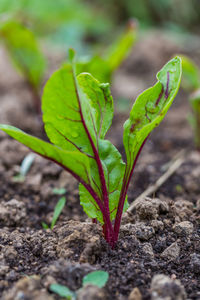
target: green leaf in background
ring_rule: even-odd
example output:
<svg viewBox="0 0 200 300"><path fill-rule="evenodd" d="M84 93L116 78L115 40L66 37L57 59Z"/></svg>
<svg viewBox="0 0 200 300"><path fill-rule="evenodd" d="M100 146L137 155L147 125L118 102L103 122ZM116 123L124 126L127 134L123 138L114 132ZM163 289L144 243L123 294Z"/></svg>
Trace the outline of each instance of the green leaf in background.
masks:
<svg viewBox="0 0 200 300"><path fill-rule="evenodd" d="M126 29L116 41L107 49L105 55L104 53L104 58L107 63L108 64L111 71L112 72L117 69L130 52L133 45L136 40L137 30L137 25L136 21L132 20L130 20Z"/></svg>
<svg viewBox="0 0 200 300"><path fill-rule="evenodd" d="M52 192L54 193L52 194L58 195L62 195L66 194L67 190L64 188L54 188Z"/></svg>
<svg viewBox="0 0 200 300"><path fill-rule="evenodd" d="M158 72L157 76L158 82L152 87L143 92L136 100L134 104L130 113L130 118L125 122L124 127L124 135L123 140L127 159L127 163L126 176L130 174L135 160L140 150L143 143L150 133L162 120L166 114L172 103L178 91L180 83L181 77L181 60L178 56L170 61Z"/></svg>
<svg viewBox="0 0 200 300"><path fill-rule="evenodd" d="M66 169L77 178L77 177L82 180L88 184L90 183L90 169L89 162L87 156L81 153L77 152L72 152L66 151L56 146L32 136L27 134L21 130L9 125L0 125L0 130L2 130L12 137L31 149L36 153L52 161L56 162L62 166Z"/></svg>
<svg viewBox="0 0 200 300"><path fill-rule="evenodd" d="M106 284L108 280L109 276L108 272L102 271L95 271L90 273L85 276L84 275L83 282L82 281L84 287L85 286L88 284L94 285L99 287L100 288L104 287Z"/></svg>
<svg viewBox="0 0 200 300"><path fill-rule="evenodd" d="M61 198L60 198L56 205L54 209L54 212L51 224L51 227L49 228L53 229L63 209L66 203L66 199L67 198L63 197Z"/></svg>
<svg viewBox="0 0 200 300"><path fill-rule="evenodd" d="M183 88L190 91L194 91L198 88L200 87L200 73L199 69L195 63L189 58L186 56L181 55L182 63L182 69L183 73L182 80L181 84Z"/></svg>
<svg viewBox="0 0 200 300"><path fill-rule="evenodd" d="M8 21L1 24L0 29L0 39L2 39L11 58L13 62L17 68L23 75L31 85L38 89L43 77L46 65L46 61L32 32L21 24L14 21Z"/></svg>
<svg viewBox="0 0 200 300"><path fill-rule="evenodd" d="M112 45L105 50L103 56L95 55L88 59L82 60L77 61L76 68L77 74L82 72L86 72L90 73L101 82L110 82L113 73L120 65L123 62L130 52L136 39L137 27L135 21L130 21L125 31L121 35Z"/></svg>
<svg viewBox="0 0 200 300"><path fill-rule="evenodd" d="M95 55L89 58L83 59L78 60L76 64L76 73L79 74L83 72L87 72L91 74L101 82L110 82L111 76L111 71L109 65L106 60L99 55Z"/></svg>
<svg viewBox="0 0 200 300"><path fill-rule="evenodd" d="M65 286L58 284L51 284L50 287L50 291L54 292L55 293L61 297L63 297L69 300L77 298L75 296L75 293L70 290L70 289Z"/></svg>
<svg viewBox="0 0 200 300"><path fill-rule="evenodd" d="M191 105L192 109L192 112L190 116L189 114L189 120L194 132L194 135L195 145L197 149L200 149L200 89L197 89L195 92L190 95L189 101Z"/></svg>
<svg viewBox="0 0 200 300"><path fill-rule="evenodd" d="M49 227L45 222L41 222L43 229L47 230L48 228L49 230Z"/></svg>
<svg viewBox="0 0 200 300"><path fill-rule="evenodd" d="M37 156L33 153L28 153L30 154L26 155L22 162L22 163L20 167L20 175L24 177L26 176L30 169L36 157Z"/></svg>

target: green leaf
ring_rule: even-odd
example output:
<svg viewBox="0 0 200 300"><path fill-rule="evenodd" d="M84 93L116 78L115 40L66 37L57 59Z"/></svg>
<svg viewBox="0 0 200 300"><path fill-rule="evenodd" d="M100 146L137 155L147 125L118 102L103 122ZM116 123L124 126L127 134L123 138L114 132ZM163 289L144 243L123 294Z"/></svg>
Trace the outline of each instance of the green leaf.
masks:
<svg viewBox="0 0 200 300"><path fill-rule="evenodd" d="M102 142L101 140L105 135L111 124L113 116L113 100L111 96L108 84L101 84L89 74L85 73L81 74L75 78L73 67L70 65L66 65L58 71L54 73L47 83L44 92L42 100L43 119L45 124L45 129L50 141L66 150L79 152L87 155L91 168L91 176L92 180L91 185L103 202L103 197L101 189L101 185L97 162L94 152L94 147L100 157L102 165L104 166L104 172L107 172L106 166L109 161L106 157L102 145L107 145L108 142ZM85 197L84 196L84 188L81 188L81 202L83 205L86 197L87 201L84 209L89 216L93 215L96 210L96 217L101 223L103 218L101 213L96 205L93 198L85 191ZM91 202L88 210L88 200ZM113 187L112 180L109 186ZM118 185L119 179L115 178ZM107 181L108 183L108 174L107 176ZM121 157L116 164L120 161ZM115 198L117 202L119 200Z"/></svg>
<svg viewBox="0 0 200 300"><path fill-rule="evenodd" d="M104 287L106 284L108 280L109 276L108 272L102 271L95 271L90 273L85 276L84 275L83 282L83 286L86 286L87 284L91 284L99 287L100 288Z"/></svg>
<svg viewBox="0 0 200 300"><path fill-rule="evenodd" d="M76 67L77 74L82 72L86 72L90 73L101 82L110 82L111 80L112 74L120 65L123 61L128 55L136 39L137 27L133 20L128 25L125 31L120 35L115 42L111 44L105 52L103 56L95 55L89 58L85 59L81 59L77 62Z"/></svg>
<svg viewBox="0 0 200 300"><path fill-rule="evenodd" d="M200 87L200 73L199 69L195 63L189 58L185 56L181 55L182 65L182 69L183 73L181 85L182 85L184 89L191 91L193 91Z"/></svg>
<svg viewBox="0 0 200 300"><path fill-rule="evenodd" d="M109 202L109 206L111 221L115 218L120 195L123 178L124 173L125 169L125 165L118 150L107 140L99 140L99 155L103 165L104 173L108 190ZM80 202L83 207L84 211L88 214L88 216L92 218L97 218L103 224L103 217L99 209L91 196L85 188L81 184L79 188L80 196ZM125 204L125 209L129 208L127 200ZM94 176L95 179L95 173Z"/></svg>
<svg viewBox="0 0 200 300"><path fill-rule="evenodd" d="M64 188L54 188L52 192L54 193L52 194L58 195L62 195L66 194L67 190Z"/></svg>
<svg viewBox="0 0 200 300"><path fill-rule="evenodd" d="M74 299L75 299L75 293L70 290L70 289L65 286L58 284L51 284L50 287L50 291L51 291L57 294L61 297L63 297L69 300Z"/></svg>
<svg viewBox="0 0 200 300"><path fill-rule="evenodd" d="M61 198L60 198L55 207L53 216L51 224L51 229L53 229L57 221L57 220L59 217L66 203L66 199L67 198L63 197Z"/></svg>
<svg viewBox="0 0 200 300"><path fill-rule="evenodd" d="M90 167L89 162L87 156L81 153L76 152L72 152L66 151L58 147L47 142L45 142L37 138L27 134L24 132L12 126L6 125L0 125L0 130L2 130L12 137L31 149L36 153L44 157L61 165L72 174L76 176L76 175L81 179L88 184L90 183Z"/></svg>
<svg viewBox="0 0 200 300"><path fill-rule="evenodd" d="M32 165L34 161L36 156L34 155L36 154L30 153L27 155L26 155L22 162L20 169L20 175L24 177L26 176Z"/></svg>
<svg viewBox="0 0 200 300"><path fill-rule="evenodd" d="M193 93L191 94L189 100L192 108L192 112L189 116L189 120L194 132L195 145L197 149L200 149L200 125L199 127L200 121L200 89L198 89Z"/></svg>
<svg viewBox="0 0 200 300"><path fill-rule="evenodd" d="M49 226L44 222L41 223L43 228L44 229L46 230L49 229Z"/></svg>
<svg viewBox="0 0 200 300"><path fill-rule="evenodd" d="M130 114L130 118L125 122L124 127L124 133L123 140L126 153L127 160L127 164L126 175L130 174L134 161L143 143L153 129L161 122L171 105L178 91L180 83L181 77L181 60L178 56L167 63L157 75L158 82L152 87L143 92L136 100L133 106Z"/></svg>
<svg viewBox="0 0 200 300"><path fill-rule="evenodd" d="M95 111L94 117L94 121L96 126L96 130L98 137L98 138L103 139L104 137L111 125L113 117L113 110L114 112L113 103L113 99L111 95L110 89L110 85L107 83L101 83L101 84L91 75L87 73L83 73L76 77L78 78L77 79L80 87L87 97L90 102L90 106L93 111Z"/></svg>
<svg viewBox="0 0 200 300"><path fill-rule="evenodd" d="M76 78L74 74L73 68L71 65L67 65L54 73L45 86L42 101L43 120L45 124L45 129L50 140L55 144L62 147L63 149L82 152L89 156L93 156L93 150L85 128L85 125L87 127L93 142L97 148L98 138L105 134L109 127L110 127L113 115L113 101L111 96L110 96L108 87L103 87L89 74L81 74Z"/></svg>
<svg viewBox="0 0 200 300"><path fill-rule="evenodd" d="M95 55L86 59L80 59L76 64L76 73L79 74L83 72L87 72L90 73L101 82L110 82L111 80L111 71L110 67L108 63L105 59L98 55Z"/></svg>
<svg viewBox="0 0 200 300"><path fill-rule="evenodd" d="M137 29L137 24L133 20L131 21L130 21L126 29L118 39L108 48L104 57L108 64L111 71L112 72L117 69L130 52L133 45L136 39Z"/></svg>
<svg viewBox="0 0 200 300"><path fill-rule="evenodd" d="M42 78L44 74L46 63L45 59L39 48L39 46L32 32L21 24L20 24L15 21L7 21L0 26L0 38L2 38L11 58L16 66L26 79L36 88L40 85Z"/></svg>

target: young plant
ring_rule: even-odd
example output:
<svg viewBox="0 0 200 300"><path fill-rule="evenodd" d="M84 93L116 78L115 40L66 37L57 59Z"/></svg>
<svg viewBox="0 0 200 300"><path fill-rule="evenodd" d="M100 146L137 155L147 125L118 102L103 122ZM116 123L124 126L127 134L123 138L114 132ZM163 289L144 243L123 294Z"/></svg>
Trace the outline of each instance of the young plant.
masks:
<svg viewBox="0 0 200 300"><path fill-rule="evenodd" d="M84 72L90 73L97 79L101 82L111 82L112 76L114 72L123 62L130 52L133 45L136 40L137 28L137 24L134 20L130 20L126 28L118 38L105 50L103 55L94 55L89 59L83 60L79 60L76 65L77 74Z"/></svg>
<svg viewBox="0 0 200 300"><path fill-rule="evenodd" d="M49 227L52 231L54 227L66 203L66 199L65 197L61 197L57 203L54 209L54 211L50 227L44 222L42 222L42 225L44 229L49 229Z"/></svg>
<svg viewBox="0 0 200 300"><path fill-rule="evenodd" d="M22 182L26 179L25 178L29 171L35 159L36 155L34 153L30 153L26 155L21 164L19 173L13 177L13 180L17 182Z"/></svg>
<svg viewBox="0 0 200 300"><path fill-rule="evenodd" d="M39 114L41 111L41 107L40 96L39 94L41 81L43 77L45 69L46 63L44 56L41 52L38 44L35 37L32 32L21 24L13 20L3 22L0 26L0 40L2 40L11 59L16 67L24 77L29 87L32 94L33 101L35 109Z"/></svg>
<svg viewBox="0 0 200 300"><path fill-rule="evenodd" d="M189 102L192 108L192 114L189 116L189 120L194 132L194 135L195 145L198 150L200 150L200 71L196 64L190 59L189 58L185 56L181 56L182 62L183 72L183 76L182 85L185 90L189 92Z"/></svg>
<svg viewBox="0 0 200 300"><path fill-rule="evenodd" d="M109 276L109 275L107 272L103 271L99 270L101 271L94 271L90 273L83 277L82 284L83 287L87 285L93 285L98 287L101 288L105 286L108 280ZM63 297L69 300L73 300L77 298L77 293L72 291L67 287L59 284L51 284L50 288L50 292L51 291L57 294L61 297Z"/></svg>
<svg viewBox="0 0 200 300"><path fill-rule="evenodd" d="M13 126L5 125L0 125L0 129L45 158L57 163L77 179L79 183L80 201L88 216L99 221L102 225L105 238L112 248L117 243L122 213L128 208L127 191L137 160L150 133L162 121L179 89L181 77L181 59L177 57L168 62L157 75L157 84L143 92L136 100L130 113L130 118L125 122L123 139L126 155L126 165L122 160L121 155L111 142L104 138L111 124L113 116L113 102L108 83L100 83L91 75L87 73L76 75L74 67L74 51L70 49L69 54L71 63L63 67L52 75L45 86L42 101L43 120L45 125L45 129L51 143L46 142L27 134Z"/></svg>

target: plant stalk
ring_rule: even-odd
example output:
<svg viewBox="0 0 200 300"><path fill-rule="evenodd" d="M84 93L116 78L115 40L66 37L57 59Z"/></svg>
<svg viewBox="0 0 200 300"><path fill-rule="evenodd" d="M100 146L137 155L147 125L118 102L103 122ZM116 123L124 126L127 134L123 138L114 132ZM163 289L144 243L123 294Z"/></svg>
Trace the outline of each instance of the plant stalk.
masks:
<svg viewBox="0 0 200 300"><path fill-rule="evenodd" d="M132 176L137 162L139 156L143 148L148 137L143 141L143 142L135 158L131 171L129 175L126 174L126 170L125 172L124 179L125 179L122 188L119 202L116 216L115 220L114 229L114 243L116 243L118 239L121 220L123 212L124 204L126 197L126 196L130 182Z"/></svg>

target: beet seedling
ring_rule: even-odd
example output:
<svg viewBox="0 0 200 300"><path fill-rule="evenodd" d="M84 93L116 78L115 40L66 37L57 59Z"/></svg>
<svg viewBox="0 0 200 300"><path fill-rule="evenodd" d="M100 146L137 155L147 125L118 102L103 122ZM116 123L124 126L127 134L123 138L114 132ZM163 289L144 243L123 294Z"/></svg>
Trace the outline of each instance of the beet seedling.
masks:
<svg viewBox="0 0 200 300"><path fill-rule="evenodd" d="M192 108L192 113L189 117L189 121L192 127L194 132L194 136L195 144L196 148L200 150L200 71L196 64L190 59L189 58L185 56L181 56L182 62L183 72L183 76L182 85L184 89L190 93L189 96L189 102Z"/></svg>
<svg viewBox="0 0 200 300"><path fill-rule="evenodd" d="M45 129L51 143L46 142L27 134L13 126L5 125L0 125L0 129L45 158L49 159L61 166L79 181L80 201L84 210L90 218L98 220L102 225L106 241L113 247L117 243L122 213L128 208L127 191L137 160L150 133L162 121L178 91L181 77L181 59L177 57L168 62L157 75L157 83L152 87L144 91L136 100L130 113L130 118L125 122L123 139L126 155L126 165L122 160L121 155L111 142L104 139L112 121L113 115L113 102L108 83L99 83L91 74L83 73L76 76L74 65L74 51L70 50L71 63L63 67L53 74L45 86L42 101L43 120L45 125Z"/></svg>
<svg viewBox="0 0 200 300"><path fill-rule="evenodd" d="M108 280L109 276L108 272L103 271L99 270L100 271L94 271L84 276L82 281L82 285L83 287L87 285L93 285L98 287L101 288L105 286ZM75 292L71 291L68 287L58 284L51 284L50 287L50 291L51 291L57 294L61 297L65 298L69 300L75 300L77 297L77 292L79 291Z"/></svg>
<svg viewBox="0 0 200 300"><path fill-rule="evenodd" d="M49 229L49 227L52 231L54 227L66 203L66 199L65 197L61 197L57 203L54 209L54 211L50 227L44 222L42 222L42 227L45 229Z"/></svg>
<svg viewBox="0 0 200 300"><path fill-rule="evenodd" d="M40 88L41 81L45 71L46 61L43 55L40 50L37 42L35 37L31 31L18 22L9 20L2 23L0 27L0 41L4 41L3 42L8 53L17 70L22 74L26 81L29 87L32 94L33 102L36 111L39 113L41 112L41 104L39 92Z"/></svg>

